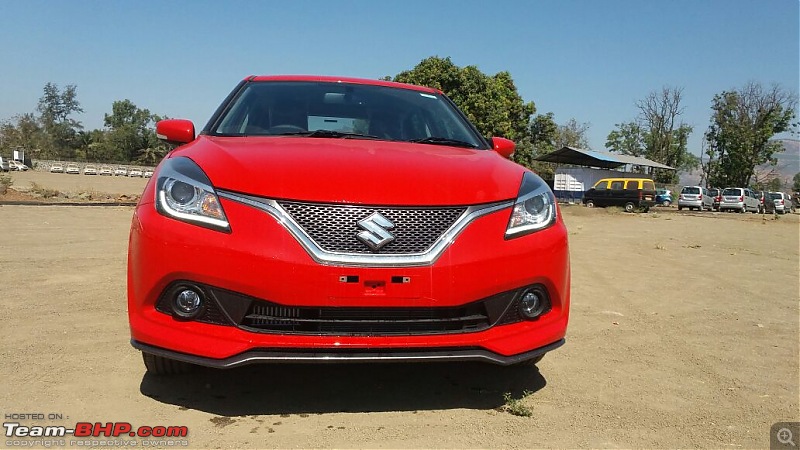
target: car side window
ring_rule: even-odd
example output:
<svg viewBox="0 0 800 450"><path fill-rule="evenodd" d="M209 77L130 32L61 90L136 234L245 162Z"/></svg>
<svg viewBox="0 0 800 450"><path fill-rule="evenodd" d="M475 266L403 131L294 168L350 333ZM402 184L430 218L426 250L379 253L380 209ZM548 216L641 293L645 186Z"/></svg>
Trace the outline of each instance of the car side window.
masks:
<svg viewBox="0 0 800 450"><path fill-rule="evenodd" d="M593 187L597 190L606 190L608 185L608 181L602 181L600 182L599 182Z"/></svg>
<svg viewBox="0 0 800 450"><path fill-rule="evenodd" d="M623 181L612 181L610 187L611 190L622 190L623 188Z"/></svg>
<svg viewBox="0 0 800 450"><path fill-rule="evenodd" d="M637 180L628 180L630 181L626 181L625 189L628 190L632 190L637 191L639 188L639 181Z"/></svg>

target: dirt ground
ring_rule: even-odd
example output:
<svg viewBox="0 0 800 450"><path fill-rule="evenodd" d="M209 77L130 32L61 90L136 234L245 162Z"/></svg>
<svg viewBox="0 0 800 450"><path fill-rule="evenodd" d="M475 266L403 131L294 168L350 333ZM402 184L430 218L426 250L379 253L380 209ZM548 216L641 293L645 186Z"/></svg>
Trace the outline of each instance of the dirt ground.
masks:
<svg viewBox="0 0 800 450"><path fill-rule="evenodd" d="M768 448L770 427L776 421L799 421L799 256L800 214L778 217L747 214L679 213L673 208L659 208L648 214L627 214L611 210L566 206L562 210L569 230L572 262L572 310L566 345L547 356L536 369L513 369L484 365L430 365L254 366L226 371L200 370L186 377L160 378L146 375L139 353L129 345L125 292L126 249L132 207L14 206L0 206L0 356L0 404L7 423L11 414L62 414L59 420L22 419L24 425L73 425L77 422L128 422L134 425L188 425L191 448L244 448L371 447L375 448L466 447L520 448L543 447ZM56 189L68 189L59 183L80 183L98 191L139 194L146 180L41 174L15 175L15 186L33 180ZM533 413L531 417L517 417L503 409L505 392Z"/></svg>

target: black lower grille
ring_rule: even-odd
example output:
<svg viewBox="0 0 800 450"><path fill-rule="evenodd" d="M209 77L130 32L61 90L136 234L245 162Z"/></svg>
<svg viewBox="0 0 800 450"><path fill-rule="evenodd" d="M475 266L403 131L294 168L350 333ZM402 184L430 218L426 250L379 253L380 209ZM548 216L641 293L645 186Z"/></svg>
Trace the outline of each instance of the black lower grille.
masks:
<svg viewBox="0 0 800 450"><path fill-rule="evenodd" d="M242 326L260 331L309 334L366 334L371 335L440 333L479 331L491 327L491 321L482 302L456 307L424 308L402 308L316 307L289 307L258 301L253 304L242 322Z"/></svg>

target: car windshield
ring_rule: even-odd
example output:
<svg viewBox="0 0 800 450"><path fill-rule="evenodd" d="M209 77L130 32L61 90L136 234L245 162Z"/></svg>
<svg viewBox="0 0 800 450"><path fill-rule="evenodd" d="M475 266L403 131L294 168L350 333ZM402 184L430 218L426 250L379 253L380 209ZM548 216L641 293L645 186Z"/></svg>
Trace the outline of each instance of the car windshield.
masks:
<svg viewBox="0 0 800 450"><path fill-rule="evenodd" d="M207 134L222 136L271 136L352 139L374 139L411 142L433 145L446 145L473 148L486 148L486 144L447 98L439 94L393 87L346 83L291 81L249 82L221 115L207 127Z"/></svg>
<svg viewBox="0 0 800 450"><path fill-rule="evenodd" d="M700 188L698 187L684 187L682 191L683 194L700 194Z"/></svg>
<svg viewBox="0 0 800 450"><path fill-rule="evenodd" d="M727 196L741 196L742 194L741 189L735 188L727 188L723 191L722 195Z"/></svg>

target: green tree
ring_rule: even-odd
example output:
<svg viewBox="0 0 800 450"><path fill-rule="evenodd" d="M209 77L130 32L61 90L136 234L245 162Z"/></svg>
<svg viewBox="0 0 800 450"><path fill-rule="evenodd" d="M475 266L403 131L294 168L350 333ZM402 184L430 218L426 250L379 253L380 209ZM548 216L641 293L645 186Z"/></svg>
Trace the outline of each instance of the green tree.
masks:
<svg viewBox="0 0 800 450"><path fill-rule="evenodd" d="M103 141L102 159L109 161L121 161L128 162L137 161L149 163L157 163L166 153L167 149L165 145L158 140L155 134L154 125L161 118L146 109L139 109L131 100L126 99L113 102L111 114L105 114L104 123L107 129Z"/></svg>
<svg viewBox="0 0 800 450"><path fill-rule="evenodd" d="M14 149L21 148L25 150L26 156L49 157L52 156L44 151L40 152L41 148L46 150L49 148L45 145L47 140L43 130L37 118L31 113L28 113L16 116L11 119L0 124L0 153L10 155Z"/></svg>
<svg viewBox="0 0 800 450"><path fill-rule="evenodd" d="M616 124L616 129L609 133L605 146L610 151L637 157L643 157L647 154L646 141L647 131L640 122L634 121L631 122Z"/></svg>
<svg viewBox="0 0 800 450"><path fill-rule="evenodd" d="M46 148L45 153L54 157L73 158L77 147L76 134L83 128L81 122L70 117L74 114L84 112L77 99L77 87L73 85L67 85L62 92L56 84L48 82L43 89L43 94L38 103L37 110L40 114L38 120L46 137Z"/></svg>
<svg viewBox="0 0 800 450"><path fill-rule="evenodd" d="M508 72L501 72L491 76L485 75L474 66L459 68L448 58L430 57L423 60L411 70L399 73L394 77L394 81L431 87L441 90L459 107L482 134L488 137L500 136L513 140L519 145L524 146L528 137L530 119L536 110L533 102L525 102L518 93L511 76Z"/></svg>
<svg viewBox="0 0 800 450"><path fill-rule="evenodd" d="M711 123L705 135L708 145L706 152L709 157L709 182L714 185L723 186L749 186L758 166L767 163L776 164L773 154L783 148L780 141L770 140L777 134L790 130L797 125L792 123L797 105L797 94L786 90L778 85L773 85L767 90L758 82L749 82L744 87L715 95L712 106Z"/></svg>
<svg viewBox="0 0 800 450"><path fill-rule="evenodd" d="M794 192L800 192L800 172L799 172L794 175L793 180L793 188Z"/></svg>
<svg viewBox="0 0 800 450"><path fill-rule="evenodd" d="M556 149L556 143L558 142L559 134L558 124L554 120L552 111L545 114L538 114L530 120L527 136L517 143L517 147L513 156L514 161L533 170L542 176L547 179L552 178L553 171L552 166L546 163L535 161L535 158L551 152Z"/></svg>

